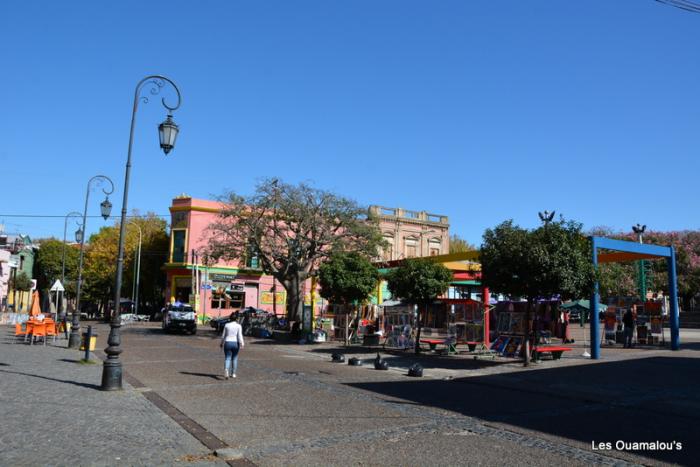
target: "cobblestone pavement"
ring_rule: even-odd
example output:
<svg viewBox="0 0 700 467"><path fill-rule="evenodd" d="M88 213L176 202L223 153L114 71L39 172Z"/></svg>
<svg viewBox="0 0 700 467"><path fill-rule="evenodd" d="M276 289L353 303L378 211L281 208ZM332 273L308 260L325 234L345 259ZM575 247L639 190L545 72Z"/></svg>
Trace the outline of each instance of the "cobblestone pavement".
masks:
<svg viewBox="0 0 700 467"><path fill-rule="evenodd" d="M360 348L343 350L364 359L360 368L329 362L334 345L285 345L266 340L250 339L240 358L238 378L225 381L222 377L223 357L214 333L202 327L197 336L164 334L155 323L133 325L122 328L125 391L108 393L97 391L102 365L87 366L76 364L79 352L53 347L0 344L0 396L3 400L0 465L129 465L212 464L225 458L212 456L213 451L230 456L229 464L288 465L560 465L693 464L698 452L692 441L699 438L700 400L694 389L699 384L697 347L692 343L679 353L659 349L605 350L599 363L573 355L558 361L545 361L526 371L518 362L494 362L428 355L418 358L410 353L382 354L393 365L390 371L375 371L370 364L375 354ZM642 451L593 450L591 443L617 441L682 441L683 451L646 450ZM405 367L418 360L426 367L424 378L407 378ZM35 404L52 414L40 419L32 414ZM106 327L97 324L101 349L108 333ZM27 451L27 440L50 448Z"/></svg>
<svg viewBox="0 0 700 467"><path fill-rule="evenodd" d="M60 466L141 465L225 465L197 440L129 385L121 392L103 392L98 389L102 368L101 362L91 365L77 363L85 353L67 349L65 340L60 340L54 345L37 345L15 344L13 334L8 326L1 326L0 331L0 432L0 466L56 465Z"/></svg>
<svg viewBox="0 0 700 467"><path fill-rule="evenodd" d="M331 346L284 345L252 338L241 355L238 379L226 381L221 378L223 361L216 337L202 328L197 336L165 335L153 324L124 328L124 366L128 372L242 456L258 464L349 465L367 464L414 465L486 464L541 465L557 464L590 465L692 463L696 453L691 441L700 436L693 420L700 418L700 402L693 389L700 381L696 371L698 352L692 348L673 353L657 349L605 353L606 361L593 362L575 357L541 363L526 371L516 362L494 364L463 359L420 357L426 369L426 378L416 379L405 377L405 367L416 359L412 354L385 355L396 369L382 372L365 365L358 367L330 363ZM618 441L682 441L685 447L683 451L593 451L591 441L612 442ZM350 351L369 361L374 354L358 349Z"/></svg>

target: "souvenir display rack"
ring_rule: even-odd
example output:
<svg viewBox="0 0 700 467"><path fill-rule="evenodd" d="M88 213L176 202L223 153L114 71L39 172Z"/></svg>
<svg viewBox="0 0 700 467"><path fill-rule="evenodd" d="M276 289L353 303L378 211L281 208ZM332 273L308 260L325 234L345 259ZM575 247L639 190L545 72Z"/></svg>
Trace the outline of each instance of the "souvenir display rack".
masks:
<svg viewBox="0 0 700 467"><path fill-rule="evenodd" d="M413 307L409 305L402 305L398 306L384 307L384 327L385 337L383 345L385 348L406 349L413 348L415 344L414 337L415 316L413 311Z"/></svg>

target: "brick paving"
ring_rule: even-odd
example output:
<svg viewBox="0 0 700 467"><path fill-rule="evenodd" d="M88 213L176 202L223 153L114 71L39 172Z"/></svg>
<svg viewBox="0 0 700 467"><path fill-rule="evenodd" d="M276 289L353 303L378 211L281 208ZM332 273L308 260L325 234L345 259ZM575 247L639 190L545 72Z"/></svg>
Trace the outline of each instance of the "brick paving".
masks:
<svg viewBox="0 0 700 467"><path fill-rule="evenodd" d="M187 465L204 466L225 464L211 455L211 451L144 397L143 393L126 383L124 392L103 392L98 389L102 368L101 361L93 365L79 364L84 352L66 349L66 340L60 340L54 345L37 345L15 344L11 329L3 325L0 329L0 430L0 464L16 466L57 465L75 466L128 465Z"/></svg>

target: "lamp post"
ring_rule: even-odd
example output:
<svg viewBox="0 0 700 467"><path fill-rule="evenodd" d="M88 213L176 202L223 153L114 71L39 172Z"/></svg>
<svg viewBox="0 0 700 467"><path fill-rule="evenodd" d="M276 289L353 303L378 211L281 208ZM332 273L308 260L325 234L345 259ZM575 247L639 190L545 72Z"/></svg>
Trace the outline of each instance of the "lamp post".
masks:
<svg viewBox="0 0 700 467"><path fill-rule="evenodd" d="M555 214L555 211L550 212L546 210L542 212L538 212L539 217L540 219L543 223L546 228L553 219Z"/></svg>
<svg viewBox="0 0 700 467"><path fill-rule="evenodd" d="M640 298L642 302L646 301L646 280L645 261L641 259L638 263L638 287ZM641 225L638 223L632 227L633 232L637 234L638 240L640 244L643 243L643 235L646 229L646 225Z"/></svg>
<svg viewBox="0 0 700 467"><path fill-rule="evenodd" d="M133 220L129 222L135 226L136 226L139 232L139 241L136 260L135 264L135 268L134 280L132 290L132 299L134 302L134 314L138 316L138 299L140 276L140 261L141 257L142 235L142 228Z"/></svg>
<svg viewBox="0 0 700 467"><path fill-rule="evenodd" d="M78 217L82 215L78 212L74 211L69 213L65 216L64 225L63 243L62 260L62 266L61 283L65 288L65 269L66 247L66 240L67 226L67 222L70 217ZM61 321L65 321L65 309L61 306L59 313ZM63 294L61 300L61 305L63 302ZM78 221L78 226L82 227ZM58 306L58 302L56 305Z"/></svg>
<svg viewBox="0 0 700 467"><path fill-rule="evenodd" d="M110 322L110 333L108 339L108 346L105 350L107 357L103 364L103 368L101 390L122 390L122 366L119 356L122 351L121 346L120 329L121 325L119 304L121 299L121 293L123 266L124 240L132 150L134 134L135 120L139 102L147 103L149 98L140 95L142 89L147 83L151 86L150 93L154 95L158 94L167 82L173 87L177 95L177 104L169 107L164 98L160 101L168 111L166 120L158 126L160 146L166 155L174 148L179 129L172 119L172 112L178 109L181 104L181 96L179 90L173 81L161 75L150 75L138 82L135 89L125 174L123 201L121 215L115 283L114 308Z"/></svg>
<svg viewBox="0 0 700 467"><path fill-rule="evenodd" d="M82 282L82 272L84 252L84 242L86 234L86 221L89 196L92 182L95 181L99 184L105 182L109 182L111 188L109 191L104 188L102 190L106 197L100 205L102 218L106 219L110 216L112 205L107 196L113 193L114 189L114 185L112 181L109 177L102 175L97 175L89 179L87 186L82 225L76 233L76 241L80 242L80 248L78 278L76 292L76 305L72 315L71 332L69 336L68 348L74 348L79 347L80 343L79 327L80 305Z"/></svg>

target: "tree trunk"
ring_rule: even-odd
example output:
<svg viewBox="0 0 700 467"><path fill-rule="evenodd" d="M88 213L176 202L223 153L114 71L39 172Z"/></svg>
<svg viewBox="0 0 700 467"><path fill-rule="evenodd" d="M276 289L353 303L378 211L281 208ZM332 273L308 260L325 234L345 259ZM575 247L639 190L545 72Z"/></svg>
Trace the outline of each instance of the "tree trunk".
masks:
<svg viewBox="0 0 700 467"><path fill-rule="evenodd" d="M420 311L417 317L417 327L418 325L415 343L415 353L418 354L420 353L420 341L422 326L423 318L424 320L426 315L427 317L427 311L428 305L426 302L424 312L421 317L421 315Z"/></svg>
<svg viewBox="0 0 700 467"><path fill-rule="evenodd" d="M530 318L532 301L528 298L528 304L526 309L525 320L524 327L525 325L524 338L524 342L523 346L524 352L524 366L528 367L530 363L530 351L531 353L530 344Z"/></svg>
<svg viewBox="0 0 700 467"><path fill-rule="evenodd" d="M349 324L351 313L347 308L347 305L345 305L345 335L345 346L348 347L350 342L349 337L349 331L350 327Z"/></svg>
<svg viewBox="0 0 700 467"><path fill-rule="evenodd" d="M287 319L290 321L299 321L302 319L303 301L302 285L303 283L298 276L296 276L284 281L281 281L287 293L287 302L286 306L287 314Z"/></svg>

